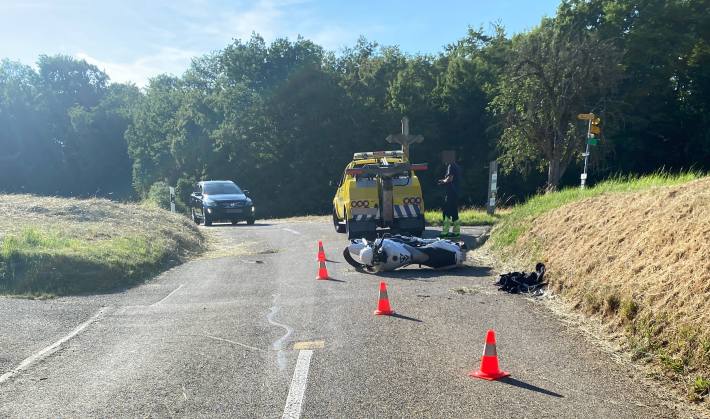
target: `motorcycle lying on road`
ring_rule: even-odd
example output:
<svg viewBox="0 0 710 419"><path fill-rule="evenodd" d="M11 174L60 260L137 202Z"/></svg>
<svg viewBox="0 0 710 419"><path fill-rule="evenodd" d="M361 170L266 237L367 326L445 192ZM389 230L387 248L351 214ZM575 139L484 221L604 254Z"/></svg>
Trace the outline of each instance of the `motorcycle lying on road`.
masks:
<svg viewBox="0 0 710 419"><path fill-rule="evenodd" d="M345 249L343 255L346 261L358 270L373 273L390 271L410 265L427 266L436 269L448 269L462 266L466 258L466 245L462 242L456 242L444 239L423 239L415 237L396 235L394 236L385 236L372 241L364 239L353 239Z"/></svg>

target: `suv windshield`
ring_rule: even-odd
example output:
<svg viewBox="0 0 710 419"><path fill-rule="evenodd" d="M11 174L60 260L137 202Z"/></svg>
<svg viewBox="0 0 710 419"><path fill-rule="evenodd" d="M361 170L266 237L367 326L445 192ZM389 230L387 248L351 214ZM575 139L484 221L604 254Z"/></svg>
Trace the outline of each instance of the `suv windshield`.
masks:
<svg viewBox="0 0 710 419"><path fill-rule="evenodd" d="M241 194L243 193L237 185L232 182L212 182L208 183L205 183L203 187L203 193L207 195L234 194Z"/></svg>

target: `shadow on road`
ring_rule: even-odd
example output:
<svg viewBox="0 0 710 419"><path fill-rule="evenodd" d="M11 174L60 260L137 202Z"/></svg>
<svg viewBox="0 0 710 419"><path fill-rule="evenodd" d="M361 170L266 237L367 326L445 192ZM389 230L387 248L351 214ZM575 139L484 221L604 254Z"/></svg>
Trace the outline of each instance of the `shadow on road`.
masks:
<svg viewBox="0 0 710 419"><path fill-rule="evenodd" d="M328 281L344 283L348 282L347 281L333 278L328 278Z"/></svg>
<svg viewBox="0 0 710 419"><path fill-rule="evenodd" d="M422 320L411 317L397 313L394 313L390 315L392 317L401 319L406 320L417 322L423 322Z"/></svg>
<svg viewBox="0 0 710 419"><path fill-rule="evenodd" d="M563 398L564 396L549 390L524 382L508 376L503 378L498 381L517 387L547 395L559 398Z"/></svg>
<svg viewBox="0 0 710 419"><path fill-rule="evenodd" d="M260 227L271 226L274 224L266 223L260 223L258 222L252 225L249 225L245 223L232 224L230 223L213 223L213 225L212 226L208 226L208 228L223 227L243 228L250 227ZM204 224L203 227L205 227Z"/></svg>

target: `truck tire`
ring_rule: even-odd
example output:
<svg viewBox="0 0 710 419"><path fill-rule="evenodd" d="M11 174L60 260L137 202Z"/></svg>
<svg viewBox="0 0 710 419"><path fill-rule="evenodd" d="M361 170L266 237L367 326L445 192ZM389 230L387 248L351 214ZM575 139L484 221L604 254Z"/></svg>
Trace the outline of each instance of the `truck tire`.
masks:
<svg viewBox="0 0 710 419"><path fill-rule="evenodd" d="M341 224L338 219L337 216L335 208L333 210L333 222L335 230L338 233L346 233L347 231L347 221L346 224Z"/></svg>

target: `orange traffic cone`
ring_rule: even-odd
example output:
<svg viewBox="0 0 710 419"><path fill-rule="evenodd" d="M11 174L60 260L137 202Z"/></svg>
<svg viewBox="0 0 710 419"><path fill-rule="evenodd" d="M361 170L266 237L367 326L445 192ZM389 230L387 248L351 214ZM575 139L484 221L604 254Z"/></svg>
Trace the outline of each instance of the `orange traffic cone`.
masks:
<svg viewBox="0 0 710 419"><path fill-rule="evenodd" d="M329 280L330 278L327 269L325 261L319 261L318 264L318 275L316 279L319 280Z"/></svg>
<svg viewBox="0 0 710 419"><path fill-rule="evenodd" d="M375 315L391 315L395 312L391 309L388 297L386 283L382 280L380 284L379 293L378 308L374 312Z"/></svg>
<svg viewBox="0 0 710 419"><path fill-rule="evenodd" d="M325 262L326 260L326 258L322 242L320 239L318 242L318 247L317 260L320 262Z"/></svg>
<svg viewBox="0 0 710 419"><path fill-rule="evenodd" d="M486 340L479 370L469 373L469 376L489 380L496 380L509 375L509 372L503 371L499 369L499 365L496 348L495 332L492 330L488 330L487 333Z"/></svg>

